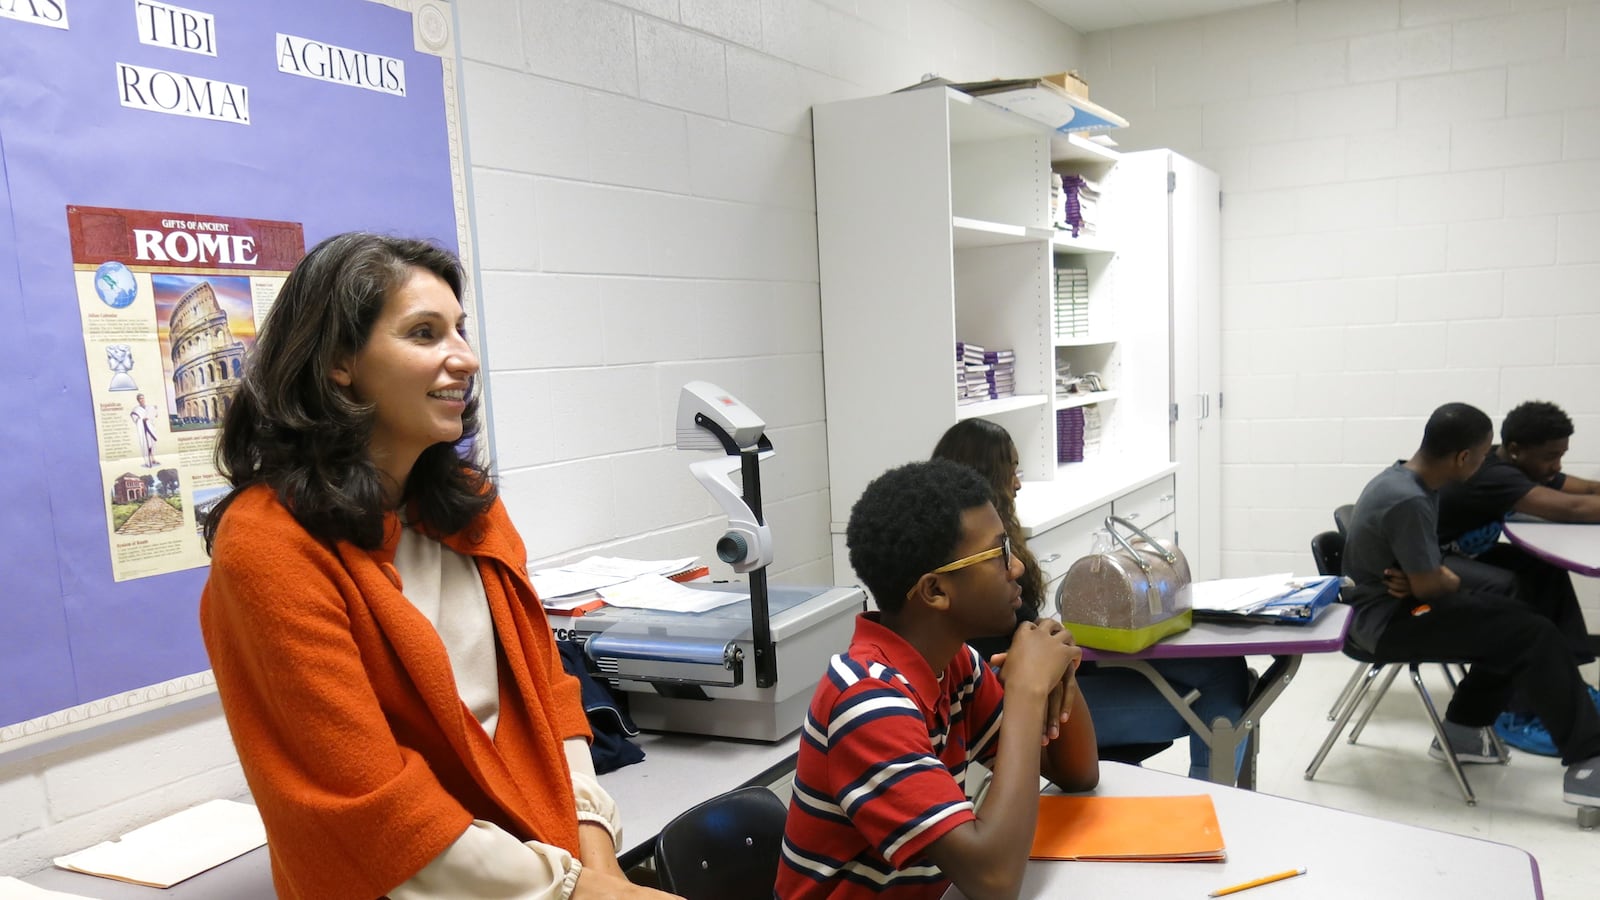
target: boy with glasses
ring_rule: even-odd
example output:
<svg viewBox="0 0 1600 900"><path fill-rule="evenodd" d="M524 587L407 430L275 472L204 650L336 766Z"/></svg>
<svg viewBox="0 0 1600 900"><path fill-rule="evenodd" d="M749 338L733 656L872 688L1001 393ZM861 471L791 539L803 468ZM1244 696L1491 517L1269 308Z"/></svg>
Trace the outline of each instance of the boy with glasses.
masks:
<svg viewBox="0 0 1600 900"><path fill-rule="evenodd" d="M1091 789L1099 780L1093 725L1073 679L1081 652L1058 621L1016 624L1021 563L1014 557L986 482L969 467L936 459L892 469L870 483L852 510L846 536L852 566L876 600L878 611L861 615L848 652L834 657L813 698L801 741L777 884L778 898L937 898L953 883L970 896L1017 896L1036 824L1039 775L1070 791ZM996 673L965 642L975 638L1012 633L1012 641ZM994 772L982 812L967 799L969 766L977 761Z"/></svg>

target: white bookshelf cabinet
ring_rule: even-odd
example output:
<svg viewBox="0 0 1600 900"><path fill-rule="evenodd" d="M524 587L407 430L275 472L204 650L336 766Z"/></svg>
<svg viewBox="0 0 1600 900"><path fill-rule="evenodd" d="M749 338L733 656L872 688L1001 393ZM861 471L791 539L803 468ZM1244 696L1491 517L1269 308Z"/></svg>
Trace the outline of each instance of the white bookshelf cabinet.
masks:
<svg viewBox="0 0 1600 900"><path fill-rule="evenodd" d="M1177 487L1187 475L1176 461L1169 411L1173 396L1170 223L1167 152L1118 154L941 87L819 105L813 112L831 509L836 582L854 583L843 540L849 511L868 481L892 466L928 457L940 434L958 420L980 415L1006 427L1018 445L1025 485L1018 498L1019 516L1051 579L1089 549L1089 536L1108 512L1135 513L1158 534L1176 531ZM990 349L1015 350L1017 396L964 406L956 404L953 355L958 337ZM1091 171L1103 184L1098 234L1073 240L1050 225L1049 194L1051 169ZM1091 333L1087 338L1054 338L1054 269L1057 264L1085 266L1090 275ZM1089 403L1098 406L1103 424L1100 454L1083 462L1057 465L1056 410ZM1057 357L1072 360L1074 374L1099 370L1109 391L1088 397L1055 393Z"/></svg>

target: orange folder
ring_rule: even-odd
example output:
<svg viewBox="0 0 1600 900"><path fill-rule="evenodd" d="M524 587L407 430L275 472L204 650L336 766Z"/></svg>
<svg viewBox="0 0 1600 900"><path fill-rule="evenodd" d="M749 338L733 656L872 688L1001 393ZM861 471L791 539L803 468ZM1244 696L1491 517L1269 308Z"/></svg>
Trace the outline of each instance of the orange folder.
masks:
<svg viewBox="0 0 1600 900"><path fill-rule="evenodd" d="M1039 813L1030 858L1055 860L1177 862L1226 860L1226 851L1211 796L1204 794L1188 796L1133 797L1103 796L1040 796Z"/></svg>

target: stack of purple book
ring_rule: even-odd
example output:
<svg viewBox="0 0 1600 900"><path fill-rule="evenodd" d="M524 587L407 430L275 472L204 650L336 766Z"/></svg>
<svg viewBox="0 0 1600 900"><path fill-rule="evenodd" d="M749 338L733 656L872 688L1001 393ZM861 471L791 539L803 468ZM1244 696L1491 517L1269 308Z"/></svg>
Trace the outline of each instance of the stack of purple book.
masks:
<svg viewBox="0 0 1600 900"><path fill-rule="evenodd" d="M956 345L955 367L956 381L956 396L958 405L964 405L990 399L989 386L985 377L986 366L984 359L986 351L979 345L957 340Z"/></svg>
<svg viewBox="0 0 1600 900"><path fill-rule="evenodd" d="M984 352L984 376L990 398L995 399L1013 396L1015 392L1015 352L1009 349L988 351Z"/></svg>
<svg viewBox="0 0 1600 900"><path fill-rule="evenodd" d="M1065 175L1063 179L1063 212L1057 226L1069 230L1073 238L1094 236L1097 232L1098 206L1100 195L1100 184L1077 175Z"/></svg>
<svg viewBox="0 0 1600 900"><path fill-rule="evenodd" d="M1080 406L1058 410L1056 414L1057 422L1057 431L1058 463L1081 462L1084 458L1085 412L1084 408Z"/></svg>

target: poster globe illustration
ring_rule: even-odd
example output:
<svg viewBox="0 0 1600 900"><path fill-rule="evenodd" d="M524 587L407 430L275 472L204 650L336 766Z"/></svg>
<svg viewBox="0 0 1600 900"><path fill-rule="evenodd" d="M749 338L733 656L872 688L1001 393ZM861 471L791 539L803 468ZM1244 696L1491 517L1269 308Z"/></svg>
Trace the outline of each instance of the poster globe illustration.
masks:
<svg viewBox="0 0 1600 900"><path fill-rule="evenodd" d="M120 261L110 261L99 266L95 272L94 285L97 295L104 304L114 309L122 309L128 307L136 297L137 287L134 275L130 269Z"/></svg>

